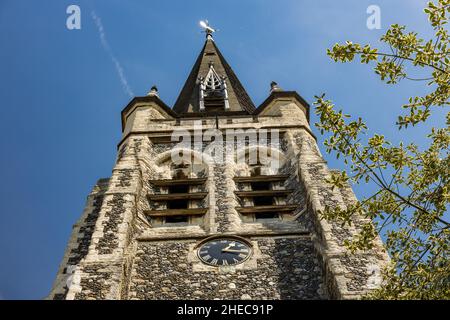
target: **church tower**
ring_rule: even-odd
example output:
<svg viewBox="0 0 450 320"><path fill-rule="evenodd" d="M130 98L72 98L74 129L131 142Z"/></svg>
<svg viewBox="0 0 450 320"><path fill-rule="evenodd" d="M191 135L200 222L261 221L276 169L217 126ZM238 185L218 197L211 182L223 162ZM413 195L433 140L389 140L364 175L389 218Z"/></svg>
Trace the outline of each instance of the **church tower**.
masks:
<svg viewBox="0 0 450 320"><path fill-rule="evenodd" d="M351 188L333 189L325 182L330 172L319 150L316 138L310 129L310 106L296 91L283 91L274 81L267 99L256 107L216 44L209 27L204 45L173 107L167 106L159 97L157 88L153 87L146 96L134 98L121 112L122 138L118 145L117 159L110 178L100 179L89 194L84 212L75 226L49 297L50 299L356 299L380 285L380 270L389 260L381 242L370 252L350 254L343 245L344 239L350 239L364 219L356 217L351 228L320 219L320 211L327 206L346 206L356 200Z"/></svg>

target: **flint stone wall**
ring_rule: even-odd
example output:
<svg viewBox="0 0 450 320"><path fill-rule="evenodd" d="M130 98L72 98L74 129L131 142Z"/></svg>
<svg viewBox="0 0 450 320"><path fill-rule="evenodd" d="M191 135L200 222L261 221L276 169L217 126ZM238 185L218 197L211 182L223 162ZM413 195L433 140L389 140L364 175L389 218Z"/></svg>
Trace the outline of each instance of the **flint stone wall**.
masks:
<svg viewBox="0 0 450 320"><path fill-rule="evenodd" d="M310 239L300 238L261 238L255 240L257 248L253 254L257 264L246 267L247 262L241 263L242 268L230 267L206 267L202 270L194 269L195 260L192 259L192 247L196 244L196 240L153 242L143 242L139 243L132 271L129 299L322 299L326 297L322 281L323 278L319 259L315 256L313 245Z"/></svg>

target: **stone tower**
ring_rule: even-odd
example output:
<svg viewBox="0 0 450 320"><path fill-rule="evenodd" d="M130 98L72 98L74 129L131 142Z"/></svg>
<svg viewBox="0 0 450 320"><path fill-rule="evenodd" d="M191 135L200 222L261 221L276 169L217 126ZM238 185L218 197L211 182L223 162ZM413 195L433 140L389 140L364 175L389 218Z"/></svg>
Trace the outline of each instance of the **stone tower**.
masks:
<svg viewBox="0 0 450 320"><path fill-rule="evenodd" d="M100 179L89 194L84 212L75 225L49 299L355 299L380 285L380 269L389 259L381 243L370 253L348 254L342 242L352 235L363 220L355 217L354 226L347 228L320 219L319 212L326 206L345 206L356 200L350 187L334 190L324 181L330 172L322 156L310 127L310 106L296 91L284 91L273 81L269 97L257 108L212 39L212 33L208 31L206 41L172 109L159 98L156 86L145 97L136 97L122 110L121 117L123 134L118 146L117 160L110 178Z"/></svg>

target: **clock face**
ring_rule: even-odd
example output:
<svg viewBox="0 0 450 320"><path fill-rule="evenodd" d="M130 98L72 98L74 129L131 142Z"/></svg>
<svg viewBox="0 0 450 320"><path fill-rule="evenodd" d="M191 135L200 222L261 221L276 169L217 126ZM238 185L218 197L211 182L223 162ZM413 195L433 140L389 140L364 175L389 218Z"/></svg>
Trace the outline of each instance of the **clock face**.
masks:
<svg viewBox="0 0 450 320"><path fill-rule="evenodd" d="M201 261L209 265L215 266L219 266L234 265L244 262L251 255L251 250L249 246L244 242L240 240L234 239L228 239L220 238L211 240L205 243L200 247L198 251L198 255Z"/></svg>

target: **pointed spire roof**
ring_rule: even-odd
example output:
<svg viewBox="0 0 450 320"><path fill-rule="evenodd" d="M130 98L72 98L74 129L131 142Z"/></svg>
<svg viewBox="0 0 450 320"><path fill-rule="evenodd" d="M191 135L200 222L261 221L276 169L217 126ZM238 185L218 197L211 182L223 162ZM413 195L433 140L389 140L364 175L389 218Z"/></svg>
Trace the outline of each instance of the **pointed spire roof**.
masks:
<svg viewBox="0 0 450 320"><path fill-rule="evenodd" d="M226 111L242 112L252 114L255 109L254 104L232 69L219 50L211 36L208 36L206 41L187 79L173 108L173 110L179 114L188 113L194 113L201 112L200 100L200 79L206 78L212 66L217 74L225 80L227 90L229 107ZM208 107L203 112L208 114Z"/></svg>

